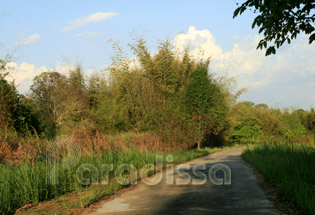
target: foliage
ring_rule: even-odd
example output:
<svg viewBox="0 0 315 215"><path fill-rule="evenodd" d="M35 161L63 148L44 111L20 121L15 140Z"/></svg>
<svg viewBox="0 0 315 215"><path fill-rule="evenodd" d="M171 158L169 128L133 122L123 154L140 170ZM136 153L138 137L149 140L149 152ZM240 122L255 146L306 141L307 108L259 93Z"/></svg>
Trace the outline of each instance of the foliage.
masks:
<svg viewBox="0 0 315 215"><path fill-rule="evenodd" d="M301 109L296 110L292 113L297 120L302 124L306 131L307 132L311 134L315 137L315 109L313 108L311 108L310 111L306 111Z"/></svg>
<svg viewBox="0 0 315 215"><path fill-rule="evenodd" d="M95 73L88 78L84 77L82 67L78 65L66 75L53 71L45 72L35 77L28 96L19 95L14 84L5 80L7 60L0 60L0 152L0 160L6 162L22 160L27 162L16 166L9 164L0 164L0 213L12 213L16 208L28 203L38 203L77 189L81 187L74 179L75 172L62 170L59 175L62 182L54 187L44 183L46 167L40 158L49 140L60 134L70 134L77 137L82 152L89 154L81 161L98 165L103 162L116 164L120 162L133 163L138 167L148 161L152 161L152 156L157 154L149 151L177 151L190 149L195 146L223 145L227 140L233 143L256 143L262 141L294 143L302 142L311 143L315 136L315 110L282 110L269 107L265 104L255 104L249 101L236 103L237 98L245 90L243 89L233 94L230 89L231 80L224 77L218 78L208 70L210 61L197 60L190 56L188 49L181 53L177 53L168 40L160 42L156 54L151 54L142 38L129 45L135 56L134 61L130 60L127 53L116 43L112 43L115 53L112 64L107 70L110 76ZM201 151L169 152L177 156L176 162L181 162L209 152L205 149Z"/></svg>
<svg viewBox="0 0 315 215"><path fill-rule="evenodd" d="M0 78L0 134L7 137L10 132L17 132L21 134L31 134L35 132L40 132L39 123L37 116L31 110L30 106L27 104L26 99L23 95L18 94L14 85L9 83L5 80Z"/></svg>
<svg viewBox="0 0 315 215"><path fill-rule="evenodd" d="M170 41L163 41L159 43L158 51L155 55L151 55L143 39L137 39L135 43L130 45L131 49L136 56L135 61L139 63L135 64L127 58L128 54L116 43L112 43L116 54L113 58L113 63L108 69L110 73L110 78L102 88L103 90L92 95L95 112L95 118L99 126L108 131L116 131L123 132L132 130L139 132L153 131L168 143L185 145L200 142L206 133L216 133L223 129L225 125L227 108L225 102L226 96L222 93L223 89L222 85L213 78L207 75L208 71L209 61L197 61L190 56L187 49L181 54L176 53L172 47ZM201 87L194 78L193 72L198 68L204 68L202 73L204 78L205 88L196 92L192 93L195 86L192 86L193 82L197 84L199 89ZM207 104L192 109L194 104L189 104L187 97L189 93L195 94L190 98L196 97L202 104L204 93L208 98ZM194 111L203 108L200 113L204 113L203 122L203 128L199 135L194 115ZM93 77L90 83L95 85L97 80ZM186 91L190 86L191 90Z"/></svg>
<svg viewBox="0 0 315 215"><path fill-rule="evenodd" d="M17 132L21 134L39 134L42 132L41 128L41 124L39 120L39 116L32 110L32 106L27 98L22 95L19 95L17 99L17 106L16 111L13 116L14 123L14 127Z"/></svg>
<svg viewBox="0 0 315 215"><path fill-rule="evenodd" d="M264 0L266 1L248 0L237 8L234 12L233 18L241 14L250 7L255 12L253 13L259 12L252 24L252 29L256 26L259 27L259 33L263 32L264 38L259 43L257 47L261 49L267 48L266 55L275 54L277 49L286 42L290 44L291 40L296 38L298 34L303 33L309 35L309 43L311 44L315 39L315 16L314 11L315 7L314 0L299 0L295 1L289 0ZM266 43L273 42L273 47Z"/></svg>
<svg viewBox="0 0 315 215"><path fill-rule="evenodd" d="M2 80L10 73L7 70L7 63L9 63L11 58L11 56L10 55L6 55L3 60L1 57L0 60L0 79Z"/></svg>
<svg viewBox="0 0 315 215"><path fill-rule="evenodd" d="M17 95L14 86L10 85L6 80L0 79L0 115L1 131L6 135L8 130L12 125L14 123L13 119L13 115L16 110L16 105Z"/></svg>
<svg viewBox="0 0 315 215"><path fill-rule="evenodd" d="M69 192L82 192L82 190L85 186L79 183L76 176L76 169L83 164L89 164L95 166L98 172L97 180L94 178L94 183L102 182L105 178L105 175L101 175L102 164L113 164L113 171L110 171L108 175L108 179L112 179L115 175L115 171L120 164L131 164L137 169L143 168L145 164L158 164L156 160L157 155L162 156L162 167L165 168L165 157L169 155L174 156L174 164L180 163L217 151L222 150L222 148L216 148L212 149L207 148L200 150L195 149L182 152L170 152L166 153L160 152L140 152L139 150L123 151L108 150L102 153L102 156L94 154L82 157L79 163L73 168L69 170L65 170L62 165L58 166L58 184L50 184L46 182L47 166L45 161L39 161L34 164L24 163L16 166L7 164L0 164L0 214L14 214L17 209L27 204L35 204L55 198ZM119 183L119 189L125 187Z"/></svg>
<svg viewBox="0 0 315 215"><path fill-rule="evenodd" d="M40 120L44 129L48 132L52 133L52 137L57 133L67 129L70 126L83 120L86 114L88 106L88 101L85 90L84 79L82 74L81 67L78 66L74 71L70 71L69 78L57 72L45 72L35 77L33 85L31 87L31 92L30 97L35 103L37 111L40 116Z"/></svg>
<svg viewBox="0 0 315 215"><path fill-rule="evenodd" d="M200 143L203 137L207 134L211 133L218 134L225 126L227 109L225 103L223 95L217 83L216 84L214 79L208 76L208 63L206 63L204 67L199 67L192 72L191 76L191 80L187 87L185 94L185 105L186 110L191 118L195 123L195 129L198 134L199 132L198 148L200 148Z"/></svg>
<svg viewBox="0 0 315 215"><path fill-rule="evenodd" d="M232 137L235 133L235 129L236 130L240 130L240 124L242 124L244 120L250 118L256 121L255 126L258 126L261 134L260 138L257 141L261 139L263 142L267 139L273 142L278 142L276 141L294 143L301 142L311 142L315 139L314 130L315 121L314 114L314 108L309 111L303 110L294 110L290 111L285 109L283 110L273 108L269 108L266 104L259 104L255 105L254 103L245 101L247 102L236 103L231 110L231 116L230 121L232 129L229 137L230 141L234 141Z"/></svg>
<svg viewBox="0 0 315 215"><path fill-rule="evenodd" d="M315 176L315 170L314 166L315 158L315 150L314 146L303 144L294 144L294 151L289 143L282 144L275 144L267 143L265 144L257 144L246 148L242 156L245 159L254 165L264 176L268 181L275 185L280 200L284 202L290 202L293 208L299 208L303 214L315 214L315 198L314 194L315 190L314 184Z"/></svg>
<svg viewBox="0 0 315 215"><path fill-rule="evenodd" d="M233 130L229 136L229 141L233 143L240 143L244 144L251 143L255 143L258 141L258 137L261 135L260 126L259 127L258 122L256 119L248 117L249 118L244 118L242 119L240 124L235 126L234 130Z"/></svg>

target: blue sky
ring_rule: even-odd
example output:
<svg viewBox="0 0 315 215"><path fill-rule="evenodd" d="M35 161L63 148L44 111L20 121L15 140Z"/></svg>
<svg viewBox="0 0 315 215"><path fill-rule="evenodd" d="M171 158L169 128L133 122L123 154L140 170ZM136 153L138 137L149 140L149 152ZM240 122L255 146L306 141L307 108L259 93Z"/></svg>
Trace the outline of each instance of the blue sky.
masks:
<svg viewBox="0 0 315 215"><path fill-rule="evenodd" d="M89 69L101 70L110 64L113 53L111 46L107 41L111 39L120 42L127 50L127 45L131 40L130 34L134 33L146 39L153 53L159 40L169 39L182 46L184 41L188 41L191 46L195 48L195 54L199 48L205 49L206 55L212 58L213 62L210 68L212 72L235 77L238 82L237 88L248 87L248 92L242 96L240 100L251 100L257 103L264 103L276 107L289 106L306 108L315 107L315 45L307 45L307 37L302 35L290 46L285 46L279 50L278 55L266 58L261 51L255 49L259 38L257 29L251 29L251 25L254 15L249 11L235 19L231 18L239 0L185 1L82 1L25 1L21 0L1 1L0 16L0 57L10 53L13 57L15 71L11 72L21 92L26 92L34 75L47 69L61 69L64 61L73 64L80 62L89 75Z"/></svg>

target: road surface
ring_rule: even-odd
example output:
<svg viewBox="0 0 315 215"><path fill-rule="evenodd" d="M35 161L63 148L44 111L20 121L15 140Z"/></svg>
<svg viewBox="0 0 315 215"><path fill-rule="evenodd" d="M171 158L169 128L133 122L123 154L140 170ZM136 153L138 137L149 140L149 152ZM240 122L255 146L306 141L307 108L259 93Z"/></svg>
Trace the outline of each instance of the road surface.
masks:
<svg viewBox="0 0 315 215"><path fill-rule="evenodd" d="M183 165L163 171L148 179L155 183L162 176L162 180L156 185L148 185L142 182L138 183L134 188L129 191L124 192L119 196L112 200L101 203L99 208L89 214L102 215L143 215L166 214L174 215L177 214L211 214L215 215L238 214L246 215L275 214L280 214L266 197L262 189L257 183L257 179L251 167L245 162L240 157L243 147L229 149L187 162ZM227 166L232 172L229 178L229 172L226 168ZM215 172L215 168L222 169ZM215 175L209 176L209 172ZM219 164L225 164L220 166Z"/></svg>

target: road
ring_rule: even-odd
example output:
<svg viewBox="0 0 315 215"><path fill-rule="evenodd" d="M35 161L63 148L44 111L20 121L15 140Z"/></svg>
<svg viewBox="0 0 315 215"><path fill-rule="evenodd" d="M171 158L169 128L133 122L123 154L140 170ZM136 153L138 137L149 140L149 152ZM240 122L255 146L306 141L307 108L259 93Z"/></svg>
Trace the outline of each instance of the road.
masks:
<svg viewBox="0 0 315 215"><path fill-rule="evenodd" d="M243 147L229 149L187 162L180 166L163 171L148 179L152 181L157 180L161 177L162 179L157 185L148 185L142 182L138 183L134 188L129 191L124 192L119 196L112 200L101 203L99 208L93 211L91 214L100 215L128 215L133 214L138 215L171 214L169 215L182 214L213 214L217 215L236 214L249 215L270 214L280 214L266 197L262 189L257 183L257 179L251 167L244 161L240 157ZM221 168L218 164L225 164L223 171L217 171L215 175L217 179L224 178L223 184L218 185L220 181L215 180L215 178L209 176L209 172L214 172L214 167ZM229 171L225 169L227 165L231 171L231 182L229 185ZM194 175L193 168L197 169L197 173ZM206 174L208 178L203 178ZM199 170L205 167L205 170Z"/></svg>

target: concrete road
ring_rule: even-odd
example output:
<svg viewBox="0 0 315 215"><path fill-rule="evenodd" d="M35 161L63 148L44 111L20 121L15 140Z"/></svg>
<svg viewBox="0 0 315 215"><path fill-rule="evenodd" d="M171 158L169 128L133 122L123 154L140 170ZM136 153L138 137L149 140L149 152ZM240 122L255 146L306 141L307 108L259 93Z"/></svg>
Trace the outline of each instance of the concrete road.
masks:
<svg viewBox="0 0 315 215"><path fill-rule="evenodd" d="M253 172L250 166L243 161L240 157L243 147L226 150L187 162L183 165L159 173L148 179L151 183L158 180L162 177L162 180L157 185L148 185L142 182L138 183L132 190L123 193L112 200L101 203L100 208L96 209L92 214L101 215L110 215L119 214L124 215L137 214L141 215L168 214L172 215L179 214L213 214L217 215L234 214L246 215L271 214L280 214L266 197L262 189L258 186L256 177ZM231 173L229 178L229 172L226 166L230 168ZM220 166L216 164L225 164Z"/></svg>

